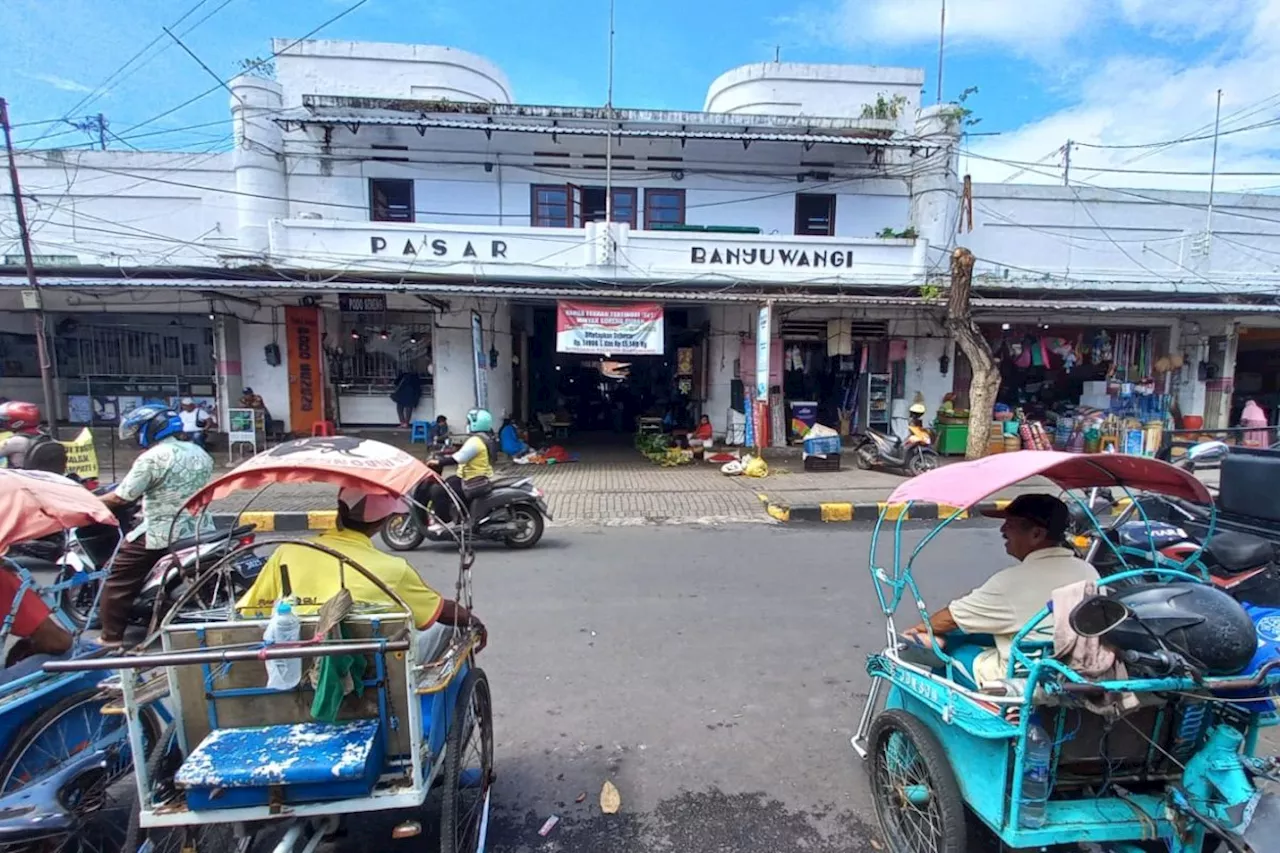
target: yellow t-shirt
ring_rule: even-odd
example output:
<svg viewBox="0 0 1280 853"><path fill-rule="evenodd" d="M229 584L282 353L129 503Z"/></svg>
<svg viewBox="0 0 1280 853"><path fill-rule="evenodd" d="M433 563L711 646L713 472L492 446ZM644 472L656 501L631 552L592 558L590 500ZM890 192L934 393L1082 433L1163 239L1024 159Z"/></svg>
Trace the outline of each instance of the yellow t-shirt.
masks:
<svg viewBox="0 0 1280 853"><path fill-rule="evenodd" d="M464 481L477 477L493 477L494 473L489 453L488 444L481 436L471 435L454 456L458 464L458 477Z"/></svg>
<svg viewBox="0 0 1280 853"><path fill-rule="evenodd" d="M300 615L312 615L341 589L338 561L326 554L302 545L283 544L274 551L251 587L237 603L237 609L248 618L266 618L283 594L280 571L282 565L287 567L296 612ZM409 605L418 628L425 628L437 620L443 601L441 595L426 585L407 561L375 549L367 536L351 530L330 530L314 538L316 543L341 553L374 575ZM368 579L348 565L345 572L345 584L355 602L394 605L384 592Z"/></svg>

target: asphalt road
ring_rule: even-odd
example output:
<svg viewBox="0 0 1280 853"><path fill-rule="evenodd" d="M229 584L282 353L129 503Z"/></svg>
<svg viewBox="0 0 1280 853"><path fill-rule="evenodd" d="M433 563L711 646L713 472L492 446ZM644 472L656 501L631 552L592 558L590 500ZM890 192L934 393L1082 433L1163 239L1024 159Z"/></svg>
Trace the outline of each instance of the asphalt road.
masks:
<svg viewBox="0 0 1280 853"><path fill-rule="evenodd" d="M740 525L711 529L675 526L555 530L532 552L482 549L474 568L477 611L489 626L491 642L479 661L490 677L495 708L495 783L490 851L759 853L798 850L826 853L870 850L874 824L865 772L848 744L866 694L865 653L883 643L883 624L867 570L869 531L861 527L791 528ZM923 553L918 573L926 600L936 606L975 585L1009 560L992 526L958 526ZM370 847L435 850L435 834L393 843L389 819L365 822L336 848L344 852ZM444 591L453 590L454 564L447 549L414 555L426 580ZM603 781L612 780L623 797L619 815L603 815L597 802ZM552 813L561 821L546 839L537 830Z"/></svg>

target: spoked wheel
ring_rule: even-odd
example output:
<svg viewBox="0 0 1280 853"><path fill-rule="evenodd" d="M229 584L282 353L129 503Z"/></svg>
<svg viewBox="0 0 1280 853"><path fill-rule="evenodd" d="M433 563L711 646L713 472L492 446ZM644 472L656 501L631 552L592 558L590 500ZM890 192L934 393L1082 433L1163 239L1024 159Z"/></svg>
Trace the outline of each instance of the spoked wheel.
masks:
<svg viewBox="0 0 1280 853"><path fill-rule="evenodd" d="M123 853L183 853L188 850L197 853L246 853L253 840L253 835L236 840L231 826L218 824L166 829L141 829L140 824L140 804L135 801L129 816ZM176 738L176 726L171 722L158 740L147 763L147 773L151 786L153 800L162 802L176 795L173 779L183 760Z"/></svg>
<svg viewBox="0 0 1280 853"><path fill-rule="evenodd" d="M493 781L493 728L491 698L488 681L482 670L474 667L466 676L457 697L446 746L441 814L441 853L472 853L479 849L485 801Z"/></svg>
<svg viewBox="0 0 1280 853"><path fill-rule="evenodd" d="M519 505L511 508L510 513L512 522L519 528L520 532L507 538L504 542L506 546L513 549L525 549L532 548L542 538L545 526L541 513L534 507Z"/></svg>
<svg viewBox="0 0 1280 853"><path fill-rule="evenodd" d="M388 517L381 530L381 536L385 544L393 550L402 552L416 549L422 542L425 537L420 527L411 514L400 514Z"/></svg>
<svg viewBox="0 0 1280 853"><path fill-rule="evenodd" d="M964 853L967 846L966 818L964 804L947 756L935 735L919 720L905 711L893 709L882 712L873 723L869 736L871 781L875 811L881 831L891 853Z"/></svg>
<svg viewBox="0 0 1280 853"><path fill-rule="evenodd" d="M101 715L102 702L97 689L89 689L70 695L38 715L21 730L9 753L0 764L0 791L10 794L44 778L67 762L125 727L125 717ZM89 769L67 782L60 792L60 800L76 820L75 829L65 837L44 840L27 848L17 844L14 849L37 851L41 853L119 853L126 850L126 825L133 796L131 786L124 782L133 768L128 740L121 740L106 758L105 765ZM148 745L156 743L156 721L150 713L144 719L144 740Z"/></svg>

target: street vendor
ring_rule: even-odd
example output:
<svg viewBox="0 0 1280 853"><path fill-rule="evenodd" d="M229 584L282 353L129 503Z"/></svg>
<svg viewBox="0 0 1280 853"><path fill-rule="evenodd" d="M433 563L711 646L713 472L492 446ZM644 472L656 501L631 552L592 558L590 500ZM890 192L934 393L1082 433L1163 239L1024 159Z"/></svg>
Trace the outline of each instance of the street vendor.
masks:
<svg viewBox="0 0 1280 853"><path fill-rule="evenodd" d="M486 628L470 611L455 601L445 599L425 583L408 561L379 550L373 546L371 539L388 517L407 511L401 499L384 493L348 486L339 492L336 528L320 534L310 541L342 554L378 578L410 608L417 628L422 631L436 626L476 627L479 631L481 650L487 641ZM281 569L288 568L289 593L295 599L295 612L303 615L317 612L324 603L336 595L343 585L338 562L333 558L307 546L285 543L275 550L249 589L237 603L237 609L248 618L267 618L277 601L286 595ZM354 601L375 604L390 604L386 594L359 571L345 572L345 585Z"/></svg>
<svg viewBox="0 0 1280 853"><path fill-rule="evenodd" d="M1025 494L1015 499L1003 510L986 514L1005 519L1000 529L1008 554L1020 562L993 575L985 583L930 616L927 627L924 622L903 633L907 639L928 646L927 628L931 628L937 642L954 658L958 669L976 689L984 682L1004 678L1013 637L1051 600L1054 590L1085 580L1098 581L1097 571L1065 545L1070 515L1067 505L1056 497L1045 494ZM1037 626L1037 634L1052 630L1052 614Z"/></svg>

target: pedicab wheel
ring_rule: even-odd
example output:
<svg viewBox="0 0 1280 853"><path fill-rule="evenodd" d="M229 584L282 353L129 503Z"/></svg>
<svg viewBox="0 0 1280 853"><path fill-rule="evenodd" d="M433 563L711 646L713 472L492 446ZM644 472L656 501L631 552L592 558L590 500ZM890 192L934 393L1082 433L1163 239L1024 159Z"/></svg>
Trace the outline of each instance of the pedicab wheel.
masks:
<svg viewBox="0 0 1280 853"><path fill-rule="evenodd" d="M545 529L545 525L541 513L535 508L527 506L515 506L511 510L512 521L520 527L522 532L504 539L504 543L508 548L520 550L534 547L541 539Z"/></svg>
<svg viewBox="0 0 1280 853"><path fill-rule="evenodd" d="M486 799L493 780L493 729L491 696L487 677L481 669L473 668L468 672L458 693L446 744L440 827L441 853L473 853L479 849L481 827Z"/></svg>
<svg viewBox="0 0 1280 853"><path fill-rule="evenodd" d="M876 719L869 734L871 782L875 812L884 839L890 853L964 853L967 846L966 817L964 803L947 755L933 732L921 721L905 711L892 709L882 712Z"/></svg>
<svg viewBox="0 0 1280 853"><path fill-rule="evenodd" d="M381 530L381 538L388 547L395 551L410 551L416 549L426 537L410 513L391 516L385 521Z"/></svg>
<svg viewBox="0 0 1280 853"><path fill-rule="evenodd" d="M198 853L229 853L246 850L252 838L236 840L230 825L217 824L178 828L144 829L140 827L140 804L135 801L131 810L122 853L182 853L189 850ZM163 801L177 794L173 779L183 760L176 738L176 725L170 722L160 736L147 761L147 775L151 782L153 799Z"/></svg>
<svg viewBox="0 0 1280 853"><path fill-rule="evenodd" d="M124 716L102 716L99 689L91 688L71 694L45 710L22 727L0 765L0 792L10 794L54 771L69 759L93 747L125 725ZM130 774L133 763L125 740L122 748L108 756L104 766L93 768L70 780L60 792L60 800L77 821L75 831L53 847L62 853L118 853L125 850L124 819L132 797L124 781ZM150 746L156 743L158 723L152 713L143 714L144 741Z"/></svg>

